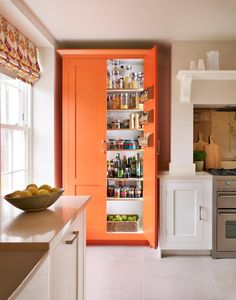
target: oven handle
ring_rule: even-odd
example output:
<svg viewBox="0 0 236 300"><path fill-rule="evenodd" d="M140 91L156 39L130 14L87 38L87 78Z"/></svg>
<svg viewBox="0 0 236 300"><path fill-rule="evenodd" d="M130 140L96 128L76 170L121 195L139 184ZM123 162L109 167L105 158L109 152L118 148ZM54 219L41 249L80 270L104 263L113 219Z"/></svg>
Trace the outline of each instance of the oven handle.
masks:
<svg viewBox="0 0 236 300"><path fill-rule="evenodd" d="M229 194L231 193L218 193L219 197L225 198L229 198L236 197L236 194L235 193Z"/></svg>
<svg viewBox="0 0 236 300"><path fill-rule="evenodd" d="M218 209L218 214L223 215L232 215L236 216L236 209Z"/></svg>

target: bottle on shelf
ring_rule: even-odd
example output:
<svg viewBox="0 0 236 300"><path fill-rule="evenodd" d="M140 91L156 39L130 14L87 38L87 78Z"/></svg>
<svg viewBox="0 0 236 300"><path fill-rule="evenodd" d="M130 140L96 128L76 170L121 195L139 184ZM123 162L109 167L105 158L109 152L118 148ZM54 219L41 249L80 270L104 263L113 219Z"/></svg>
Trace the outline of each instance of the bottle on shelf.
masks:
<svg viewBox="0 0 236 300"><path fill-rule="evenodd" d="M108 178L142 178L143 174L143 163L141 157L139 153L137 153L137 159L133 156L128 157L128 160L125 154L121 160L121 158L119 153L117 153L114 160L113 159L107 162L107 174Z"/></svg>
<svg viewBox="0 0 236 300"><path fill-rule="evenodd" d="M140 154L138 153L137 153L136 168L136 176L137 178L141 178L142 176L142 163L140 158Z"/></svg>
<svg viewBox="0 0 236 300"><path fill-rule="evenodd" d="M134 115L132 112L130 115L129 125L129 129L134 129Z"/></svg>
<svg viewBox="0 0 236 300"><path fill-rule="evenodd" d="M134 116L134 128L136 129L140 129L139 118L140 117L138 113L135 113Z"/></svg>

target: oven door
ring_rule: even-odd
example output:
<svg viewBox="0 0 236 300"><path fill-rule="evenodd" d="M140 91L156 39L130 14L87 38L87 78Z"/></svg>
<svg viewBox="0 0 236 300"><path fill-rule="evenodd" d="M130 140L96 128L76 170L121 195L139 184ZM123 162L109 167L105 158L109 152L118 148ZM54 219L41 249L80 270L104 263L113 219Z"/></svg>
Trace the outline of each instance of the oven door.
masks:
<svg viewBox="0 0 236 300"><path fill-rule="evenodd" d="M218 209L217 220L217 251L236 251L236 209Z"/></svg>

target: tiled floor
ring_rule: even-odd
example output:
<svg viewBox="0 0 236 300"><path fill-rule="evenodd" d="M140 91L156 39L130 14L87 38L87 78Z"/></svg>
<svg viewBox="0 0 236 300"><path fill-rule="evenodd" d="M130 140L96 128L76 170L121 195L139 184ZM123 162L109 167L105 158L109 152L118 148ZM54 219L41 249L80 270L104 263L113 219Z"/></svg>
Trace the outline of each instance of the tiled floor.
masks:
<svg viewBox="0 0 236 300"><path fill-rule="evenodd" d="M220 259L214 260L210 257L176 257L178 256L159 259L156 251L145 247L114 247L102 246L98 247L91 246L87 248L86 274L86 300L236 300L236 259Z"/></svg>

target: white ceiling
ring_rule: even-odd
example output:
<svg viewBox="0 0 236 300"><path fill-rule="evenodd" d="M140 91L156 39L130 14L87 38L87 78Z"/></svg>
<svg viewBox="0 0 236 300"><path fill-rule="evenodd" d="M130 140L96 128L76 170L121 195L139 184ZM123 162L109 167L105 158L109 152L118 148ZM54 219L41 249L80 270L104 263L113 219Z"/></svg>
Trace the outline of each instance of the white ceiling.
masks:
<svg viewBox="0 0 236 300"><path fill-rule="evenodd" d="M17 6L20 3L24 4L29 11L35 15L38 19L48 30L57 41L64 43L75 41L113 41L117 40L128 41L140 41L157 40L161 41L182 40L236 40L236 0L131 0L50 0L46 1L30 0L9 0Z"/></svg>

